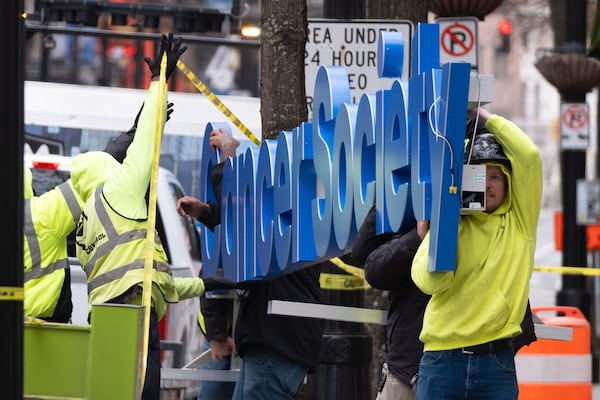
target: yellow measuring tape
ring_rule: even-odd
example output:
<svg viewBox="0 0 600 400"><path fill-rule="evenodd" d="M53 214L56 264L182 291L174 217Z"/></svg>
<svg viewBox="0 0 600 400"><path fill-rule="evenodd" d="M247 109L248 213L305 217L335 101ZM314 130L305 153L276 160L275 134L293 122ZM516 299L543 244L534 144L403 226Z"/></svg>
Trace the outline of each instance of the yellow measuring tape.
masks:
<svg viewBox="0 0 600 400"><path fill-rule="evenodd" d="M177 66L197 89L207 97L234 125L252 141L256 144L260 146L260 141L233 113L199 78L180 60L177 61Z"/></svg>
<svg viewBox="0 0 600 400"><path fill-rule="evenodd" d="M144 385L147 363L147 357L149 338L150 318L153 268L155 231L156 221L156 191L160 153L160 145L164 129L165 113L165 106L167 102L166 68L167 58L166 53L163 53L161 60L159 84L159 89L158 110L155 122L154 145L150 183L148 210L148 224L145 245L144 274L142 300L142 304L144 308L144 324L142 354L141 360L142 364L140 393Z"/></svg>
<svg viewBox="0 0 600 400"><path fill-rule="evenodd" d="M24 291L23 287L18 287L0 286L0 301L22 301L24 298Z"/></svg>

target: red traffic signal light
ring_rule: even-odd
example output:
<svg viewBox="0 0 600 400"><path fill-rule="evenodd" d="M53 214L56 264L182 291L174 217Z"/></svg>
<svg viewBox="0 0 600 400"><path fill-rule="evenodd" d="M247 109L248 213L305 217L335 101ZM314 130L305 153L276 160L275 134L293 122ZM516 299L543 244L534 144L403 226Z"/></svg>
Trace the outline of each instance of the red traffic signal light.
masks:
<svg viewBox="0 0 600 400"><path fill-rule="evenodd" d="M512 26L511 22L507 19L501 19L498 24L498 29L501 34L506 36L511 34L512 32Z"/></svg>

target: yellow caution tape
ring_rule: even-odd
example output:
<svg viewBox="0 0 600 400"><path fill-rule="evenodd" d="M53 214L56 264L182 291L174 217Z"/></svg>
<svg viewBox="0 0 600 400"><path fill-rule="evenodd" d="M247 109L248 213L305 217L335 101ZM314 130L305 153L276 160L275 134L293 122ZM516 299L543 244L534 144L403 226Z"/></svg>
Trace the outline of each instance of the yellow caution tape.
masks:
<svg viewBox="0 0 600 400"><path fill-rule="evenodd" d="M24 298L24 291L23 287L16 287L0 286L0 301L22 301Z"/></svg>
<svg viewBox="0 0 600 400"><path fill-rule="evenodd" d="M336 290L361 290L370 288L370 286L365 280L358 277L353 276L344 274L339 274L321 273L319 280L321 289Z"/></svg>
<svg viewBox="0 0 600 400"><path fill-rule="evenodd" d="M600 268L586 267L577 267L555 266L534 266L534 271L556 273L568 275L573 275L596 276L600 276Z"/></svg>
<svg viewBox="0 0 600 400"><path fill-rule="evenodd" d="M349 275L332 274L322 273L320 278L321 288L333 290L348 290L367 289L371 287L366 281L365 278L364 269L350 265L344 262L339 257L335 257L328 260Z"/></svg>
<svg viewBox="0 0 600 400"><path fill-rule="evenodd" d="M195 74L180 60L177 61L177 66L198 90L206 96L234 125L252 141L256 144L260 146L260 141L239 119Z"/></svg>
<svg viewBox="0 0 600 400"><path fill-rule="evenodd" d="M347 264L343 262L340 258L336 257L329 259L329 261L330 261L339 268L351 275L357 277L358 277L364 280L365 276L364 273L364 269Z"/></svg>
<svg viewBox="0 0 600 400"><path fill-rule="evenodd" d="M337 274L321 273L320 278L320 285L322 289L335 290L358 290L372 288L364 278L364 270L360 268L346 264L337 257L328 260L350 275ZM600 268L582 267L548 266L534 266L534 271L542 272L557 273L567 275L600 276Z"/></svg>
<svg viewBox="0 0 600 400"><path fill-rule="evenodd" d="M147 351L149 343L150 317L154 252L154 246L156 219L156 191L160 153L160 145L164 129L165 115L165 106L167 102L166 68L167 60L166 52L162 55L160 68L158 110L155 121L154 144L154 149L152 157L152 167L150 179L150 183L148 209L148 221L147 232L145 241L144 278L143 282L142 303L144 307L144 324L142 354L141 360L142 364L140 394L141 389L144 385L147 365Z"/></svg>
<svg viewBox="0 0 600 400"><path fill-rule="evenodd" d="M335 290L354 290L367 289L371 287L364 279L364 271L360 268L346 264L338 258L333 258L328 260L350 275L337 274L321 273L320 278L320 284L322 289ZM567 275L600 276L600 268L584 267L547 266L546 266L534 266L534 271L540 272L557 273Z"/></svg>
<svg viewBox="0 0 600 400"><path fill-rule="evenodd" d="M47 323L48 322L42 319L30 316L24 316L24 323L30 324L33 325L42 325Z"/></svg>

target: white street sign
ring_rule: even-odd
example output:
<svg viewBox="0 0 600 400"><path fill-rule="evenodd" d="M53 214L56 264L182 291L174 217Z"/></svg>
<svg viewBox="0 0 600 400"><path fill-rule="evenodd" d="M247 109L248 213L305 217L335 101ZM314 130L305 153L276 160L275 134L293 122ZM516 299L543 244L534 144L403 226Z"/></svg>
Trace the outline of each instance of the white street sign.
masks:
<svg viewBox="0 0 600 400"><path fill-rule="evenodd" d="M472 69L477 70L478 66L478 48L477 19L473 17L457 17L453 18L439 18L435 21L439 24L440 34L440 65L450 62L457 62L462 61L471 63Z"/></svg>
<svg viewBox="0 0 600 400"><path fill-rule="evenodd" d="M341 21L309 19L309 34L305 50L305 75L307 103L311 114L315 80L318 68L323 65L328 66L343 66L347 70L353 104L359 102L361 94L375 92L382 89L389 89L394 80L390 78L378 79L376 60L377 54L378 37L380 31L398 31L403 33L404 41L404 51L403 60L402 79L408 79L410 67L410 53L413 28L411 21L367 20L351 20Z"/></svg>
<svg viewBox="0 0 600 400"><path fill-rule="evenodd" d="M590 129L589 114L589 107L587 103L561 103L560 146L562 150L587 150L589 143L589 133Z"/></svg>

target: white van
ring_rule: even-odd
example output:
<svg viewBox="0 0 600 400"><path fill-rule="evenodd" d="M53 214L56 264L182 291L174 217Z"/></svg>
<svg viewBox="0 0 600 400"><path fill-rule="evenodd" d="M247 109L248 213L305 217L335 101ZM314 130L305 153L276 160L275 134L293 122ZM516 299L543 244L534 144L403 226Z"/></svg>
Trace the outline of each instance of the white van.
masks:
<svg viewBox="0 0 600 400"><path fill-rule="evenodd" d="M39 145L44 145L51 149L61 149L63 155L74 156L80 152L103 149L108 139L128 130L147 95L147 90L26 81L24 89L25 103L25 139L37 154ZM200 193L198 180L204 132L208 123L231 122L205 95L198 93L168 92L168 98L174 105L170 119L165 125L161 145L161 165L172 171L186 189L186 194L198 197ZM236 96L218 96L223 103L260 141L261 137L260 99ZM240 141L239 154L254 143L233 124L229 123L233 136Z"/></svg>

